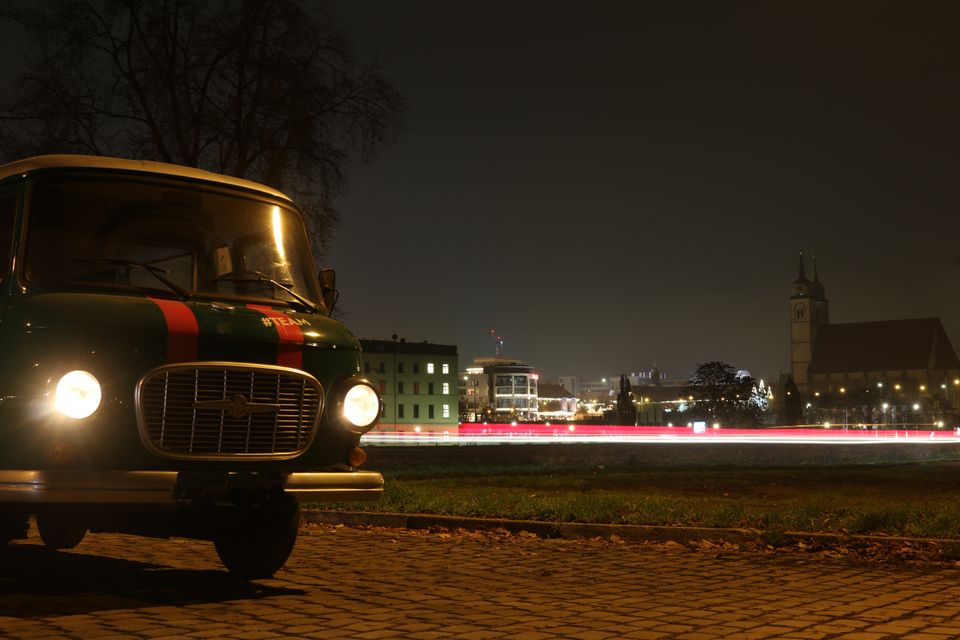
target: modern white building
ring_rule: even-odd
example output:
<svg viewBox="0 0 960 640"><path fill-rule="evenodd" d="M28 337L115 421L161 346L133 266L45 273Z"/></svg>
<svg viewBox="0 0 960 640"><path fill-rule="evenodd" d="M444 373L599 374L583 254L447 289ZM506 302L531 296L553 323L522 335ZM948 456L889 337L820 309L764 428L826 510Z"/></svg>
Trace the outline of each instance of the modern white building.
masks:
<svg viewBox="0 0 960 640"><path fill-rule="evenodd" d="M501 357L484 357L475 359L473 365L460 372L460 398L461 420L468 422L492 421L490 422L529 421L536 420L538 415L538 375L531 366L525 365L519 360Z"/></svg>
<svg viewBox="0 0 960 640"><path fill-rule="evenodd" d="M561 421L572 420L576 413L578 404L576 396L561 384L546 382L540 382L538 386L538 418L543 421L551 421L556 420Z"/></svg>

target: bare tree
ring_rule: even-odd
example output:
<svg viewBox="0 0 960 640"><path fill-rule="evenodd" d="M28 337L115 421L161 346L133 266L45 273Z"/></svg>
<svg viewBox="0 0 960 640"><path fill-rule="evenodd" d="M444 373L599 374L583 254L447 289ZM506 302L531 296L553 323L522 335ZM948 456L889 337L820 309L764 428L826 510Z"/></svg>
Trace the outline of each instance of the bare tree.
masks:
<svg viewBox="0 0 960 640"><path fill-rule="evenodd" d="M366 162L387 142L402 132L404 106L400 94L381 74L377 63L358 68L346 39L327 12L294 0L48 0L39 4L0 0L0 16L26 27L32 44L25 70L0 103L0 152L9 159L42 153L87 153L159 160L193 166L266 183L294 195L305 210L319 256L340 221L333 202L345 190L347 166L354 155Z"/></svg>

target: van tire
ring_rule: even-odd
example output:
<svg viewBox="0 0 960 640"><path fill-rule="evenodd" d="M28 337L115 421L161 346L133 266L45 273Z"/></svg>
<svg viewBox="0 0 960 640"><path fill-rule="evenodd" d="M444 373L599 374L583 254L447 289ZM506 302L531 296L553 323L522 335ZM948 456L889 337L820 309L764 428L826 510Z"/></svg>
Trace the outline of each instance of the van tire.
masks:
<svg viewBox="0 0 960 640"><path fill-rule="evenodd" d="M87 532L87 528L80 520L67 514L52 512L37 514L36 519L38 531L42 540L47 547L54 549L70 549L76 547L84 538Z"/></svg>
<svg viewBox="0 0 960 640"><path fill-rule="evenodd" d="M222 562L233 576L246 580L269 578L285 564L296 542L299 526L299 505L292 500L281 505L255 508L239 508L224 519L224 524L214 541L217 552Z"/></svg>

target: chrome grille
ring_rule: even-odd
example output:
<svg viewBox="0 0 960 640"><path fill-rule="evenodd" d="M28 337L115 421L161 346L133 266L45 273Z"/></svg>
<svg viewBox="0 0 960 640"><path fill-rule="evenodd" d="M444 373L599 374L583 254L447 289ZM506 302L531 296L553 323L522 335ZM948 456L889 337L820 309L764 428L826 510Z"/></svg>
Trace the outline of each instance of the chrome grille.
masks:
<svg viewBox="0 0 960 640"><path fill-rule="evenodd" d="M316 430L323 404L322 388L317 380L305 373L279 367L238 365L223 363L167 365L151 372L140 381L137 391L137 407L142 439L150 448L167 457L216 459L233 458L289 458L297 455L307 448Z"/></svg>

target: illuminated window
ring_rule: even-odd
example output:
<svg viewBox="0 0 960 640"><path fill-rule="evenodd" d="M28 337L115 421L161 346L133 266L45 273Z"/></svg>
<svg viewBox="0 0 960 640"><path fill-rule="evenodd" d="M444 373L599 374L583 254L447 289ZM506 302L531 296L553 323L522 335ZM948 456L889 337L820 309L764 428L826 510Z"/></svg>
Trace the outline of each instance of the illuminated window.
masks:
<svg viewBox="0 0 960 640"><path fill-rule="evenodd" d="M450 416L449 405L447 404L443 404L442 407L442 417L445 418L449 418Z"/></svg>
<svg viewBox="0 0 960 640"><path fill-rule="evenodd" d="M427 363L427 374L434 374L434 363Z"/></svg>
<svg viewBox="0 0 960 640"><path fill-rule="evenodd" d="M442 384L442 393L445 395L449 395L449 383L445 382L443 383Z"/></svg>
<svg viewBox="0 0 960 640"><path fill-rule="evenodd" d="M449 364L445 363L443 364L442 365L442 373L445 374L449 374Z"/></svg>

